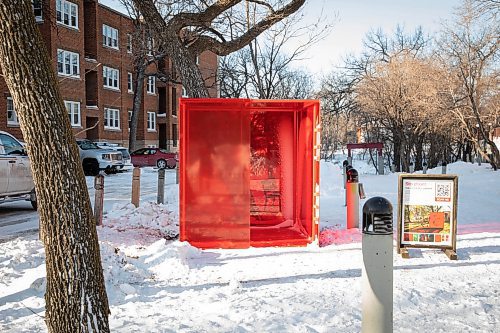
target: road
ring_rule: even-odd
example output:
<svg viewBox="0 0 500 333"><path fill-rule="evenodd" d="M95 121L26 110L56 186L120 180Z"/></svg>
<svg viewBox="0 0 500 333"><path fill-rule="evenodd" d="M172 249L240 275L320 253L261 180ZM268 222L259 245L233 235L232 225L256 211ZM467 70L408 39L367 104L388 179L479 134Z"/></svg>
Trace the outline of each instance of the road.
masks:
<svg viewBox="0 0 500 333"><path fill-rule="evenodd" d="M13 238L23 235L37 233L39 220L38 214L31 206L30 202L20 201L22 202L16 202L0 204L0 243L2 243Z"/></svg>

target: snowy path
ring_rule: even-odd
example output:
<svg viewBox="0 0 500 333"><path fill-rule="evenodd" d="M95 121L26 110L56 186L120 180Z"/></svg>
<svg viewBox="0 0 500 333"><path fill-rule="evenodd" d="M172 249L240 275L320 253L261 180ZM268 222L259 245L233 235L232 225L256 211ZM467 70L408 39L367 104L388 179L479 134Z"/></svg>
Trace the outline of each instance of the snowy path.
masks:
<svg viewBox="0 0 500 333"><path fill-rule="evenodd" d="M314 244L303 248L276 248L237 250L199 250L183 243L163 239L178 229L178 196L174 172L167 173L166 205L160 206L146 203L156 199L156 170L143 169L141 209L124 206L130 195L130 175L125 174L106 177L105 226L98 229L107 290L111 308L110 325L114 332L359 332L361 327L361 279L362 257L358 231L343 231L345 214L338 166L322 162L321 197L321 228L337 229L324 244L332 244L321 248ZM459 234L457 242L458 261L451 261L439 250L410 249L411 259L403 259L394 252L394 332L500 332L500 214L498 210L500 199L500 175L486 168L463 163L450 165L450 171L459 174ZM44 332L44 249L34 234L3 242L0 247L0 332ZM378 176L367 174L356 160L368 196L383 195L396 205L397 175ZM92 177L86 180L91 188Z"/></svg>

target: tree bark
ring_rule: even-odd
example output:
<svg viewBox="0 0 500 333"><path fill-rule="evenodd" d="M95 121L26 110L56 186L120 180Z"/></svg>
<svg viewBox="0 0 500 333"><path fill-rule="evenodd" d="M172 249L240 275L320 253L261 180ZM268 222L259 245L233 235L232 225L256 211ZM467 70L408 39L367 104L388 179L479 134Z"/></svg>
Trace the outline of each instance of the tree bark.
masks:
<svg viewBox="0 0 500 333"><path fill-rule="evenodd" d="M12 95L30 160L39 204L40 226L44 235L43 240L46 258L47 287L45 296L46 304L46 322L49 332L109 332L108 316L109 310L100 258L100 254L95 223L92 214L90 201L76 143L49 56L36 25L32 10L31 1L3 0L0 4L0 63L5 80Z"/></svg>
<svg viewBox="0 0 500 333"><path fill-rule="evenodd" d="M141 110L144 87L144 83L145 73L146 68L144 65L144 59L139 57L138 63L135 67L136 73L135 89L134 94L133 104L132 115L130 123L129 144L129 148L130 152L134 151L138 148L136 143L137 141L137 134L138 122L139 114Z"/></svg>

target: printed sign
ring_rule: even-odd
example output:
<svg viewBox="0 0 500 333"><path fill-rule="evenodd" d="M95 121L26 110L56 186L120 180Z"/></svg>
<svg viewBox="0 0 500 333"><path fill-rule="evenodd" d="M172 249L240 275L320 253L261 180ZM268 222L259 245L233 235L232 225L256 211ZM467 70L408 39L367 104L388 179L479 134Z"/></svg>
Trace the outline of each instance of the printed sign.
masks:
<svg viewBox="0 0 500 333"><path fill-rule="evenodd" d="M405 174L400 176L399 188L398 223L399 227L398 234L398 248L407 247L434 247L455 250L456 238L456 205L458 177L451 175L421 175Z"/></svg>

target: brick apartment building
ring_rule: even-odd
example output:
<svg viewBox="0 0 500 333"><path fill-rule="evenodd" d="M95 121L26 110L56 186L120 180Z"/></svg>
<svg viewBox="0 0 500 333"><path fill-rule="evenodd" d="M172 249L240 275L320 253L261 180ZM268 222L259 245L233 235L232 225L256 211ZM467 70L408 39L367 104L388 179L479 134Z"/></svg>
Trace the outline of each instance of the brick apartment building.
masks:
<svg viewBox="0 0 500 333"><path fill-rule="evenodd" d="M43 0L34 2L34 11L39 28L44 39L60 84L60 90L70 117L74 132L77 138L86 138L96 141L106 141L128 146L129 127L128 123L133 104L133 88L132 81L133 71L132 42L133 22L129 17L101 4L96 0ZM176 151L178 146L178 99L182 94L182 86L178 84L164 83L152 76L145 79L142 108L139 117L137 138L138 146L154 146ZM4 80L0 77L0 129L22 138L21 132L11 97ZM210 52L205 52L196 60L205 78L212 97L217 97L215 78L217 67L217 56ZM159 70L172 73L172 68L169 60L158 63Z"/></svg>

